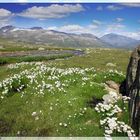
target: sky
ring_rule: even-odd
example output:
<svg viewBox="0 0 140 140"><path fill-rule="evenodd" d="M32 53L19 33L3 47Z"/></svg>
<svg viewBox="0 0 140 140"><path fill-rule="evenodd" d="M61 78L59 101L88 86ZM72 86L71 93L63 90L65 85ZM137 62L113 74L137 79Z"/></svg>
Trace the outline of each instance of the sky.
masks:
<svg viewBox="0 0 140 140"><path fill-rule="evenodd" d="M107 2L105 3L110 2L116 2L114 3L119 2L131 2L129 3L136 2L140 2L140 0L0 0L0 2L40 2L38 3L43 2L50 2L48 3L53 2L68 2L66 3L71 2L76 2L74 3L79 2L85 2L83 3L88 2L98 2L96 3L101 2Z"/></svg>
<svg viewBox="0 0 140 140"><path fill-rule="evenodd" d="M63 32L74 33L78 34L83 33L91 33L99 37L109 33L115 33L138 39L140 40L140 3L24 3L23 0L19 0L22 2L14 3L2 3L0 0L0 27L11 25L21 28L42 27L48 30L55 30Z"/></svg>

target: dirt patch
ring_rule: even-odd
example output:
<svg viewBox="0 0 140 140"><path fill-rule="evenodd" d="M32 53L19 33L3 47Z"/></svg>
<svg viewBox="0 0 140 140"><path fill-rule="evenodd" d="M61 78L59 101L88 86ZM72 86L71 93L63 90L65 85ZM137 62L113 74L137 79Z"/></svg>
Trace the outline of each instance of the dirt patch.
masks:
<svg viewBox="0 0 140 140"><path fill-rule="evenodd" d="M89 125L93 125L98 127L99 125L97 121L98 120L89 120L84 124Z"/></svg>

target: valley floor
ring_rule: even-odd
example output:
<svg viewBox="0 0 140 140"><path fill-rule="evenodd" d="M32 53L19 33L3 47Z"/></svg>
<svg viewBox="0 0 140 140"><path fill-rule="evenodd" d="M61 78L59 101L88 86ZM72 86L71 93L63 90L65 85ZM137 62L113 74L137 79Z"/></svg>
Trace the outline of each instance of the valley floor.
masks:
<svg viewBox="0 0 140 140"><path fill-rule="evenodd" d="M104 130L100 123L101 115L95 110L95 106L91 107L89 103L93 98L93 97L100 100L107 92L105 89L105 82L110 80L115 82L119 84L125 79L125 74L130 54L130 51L125 50L109 49L85 49L85 55L75 56L71 57L67 59L59 59L40 62L27 62L7 64L0 67L0 132L0 136L104 136ZM119 120L129 124L127 108L127 104L124 106L127 110L120 114L116 114ZM120 133L114 132L112 136L126 136L126 133ZM118 102L118 106L122 107L122 102Z"/></svg>

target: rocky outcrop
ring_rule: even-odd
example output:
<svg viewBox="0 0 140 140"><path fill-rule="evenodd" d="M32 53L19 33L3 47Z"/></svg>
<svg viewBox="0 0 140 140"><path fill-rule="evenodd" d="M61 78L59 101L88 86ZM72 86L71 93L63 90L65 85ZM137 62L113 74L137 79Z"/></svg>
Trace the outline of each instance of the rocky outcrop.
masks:
<svg viewBox="0 0 140 140"><path fill-rule="evenodd" d="M129 64L127 69L126 84L126 94L130 97L129 106L130 117L130 121L132 128L136 130L137 135L140 135L140 46L138 46L133 52L131 56Z"/></svg>
<svg viewBox="0 0 140 140"><path fill-rule="evenodd" d="M121 86L117 83L113 81L107 81L105 82L106 86L105 87L108 92L111 90L113 90L118 93L119 93L119 86Z"/></svg>

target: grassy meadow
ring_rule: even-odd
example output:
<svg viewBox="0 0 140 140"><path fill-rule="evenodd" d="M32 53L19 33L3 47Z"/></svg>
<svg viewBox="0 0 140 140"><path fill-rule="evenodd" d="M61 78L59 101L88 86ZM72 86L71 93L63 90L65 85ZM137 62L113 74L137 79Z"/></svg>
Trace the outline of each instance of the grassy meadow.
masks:
<svg viewBox="0 0 140 140"><path fill-rule="evenodd" d="M104 130L100 123L100 114L98 114L94 108L89 105L89 103L92 99L94 97L98 99L102 99L103 95L107 94L107 91L105 90L104 83L109 80L115 81L117 83L121 83L125 79L125 75L127 66L131 52L127 50L115 49L103 49L94 48L90 49L85 49L85 55L74 56L66 58L61 56L62 57L57 57L53 60L44 58L40 59L35 58L29 59L33 62L23 61L19 61L19 58L14 58L14 62L11 58L6 58L8 63L4 63L0 65L0 136L104 136ZM118 119L125 122L125 123L129 124L128 115L127 109L119 115ZM126 136L126 133L120 133L114 132L112 136ZM8 46L4 51L17 51L16 48L8 50ZM121 100L118 104L118 106L122 106ZM0 58L1 62L5 58ZM19 51L19 46L17 46L18 50ZM127 104L124 106L127 108ZM24 50L22 47L22 51Z"/></svg>

